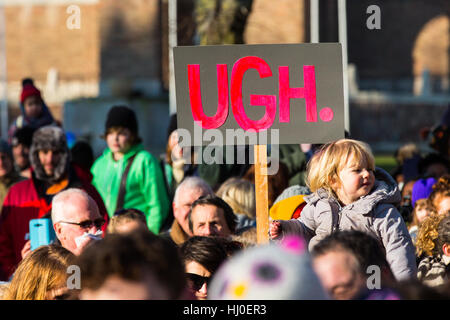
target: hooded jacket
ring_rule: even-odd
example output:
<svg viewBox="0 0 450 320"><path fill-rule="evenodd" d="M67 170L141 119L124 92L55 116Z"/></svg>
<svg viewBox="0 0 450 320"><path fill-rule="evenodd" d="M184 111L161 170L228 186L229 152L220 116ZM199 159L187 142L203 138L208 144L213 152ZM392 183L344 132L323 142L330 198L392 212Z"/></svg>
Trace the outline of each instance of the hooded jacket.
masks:
<svg viewBox="0 0 450 320"><path fill-rule="evenodd" d="M333 232L340 230L359 230L367 233L378 239L386 251L386 258L396 279L402 280L416 277L417 268L415 258L415 251L407 228L400 214L395 206L401 201L401 195L396 183L388 173L380 168L376 168L374 186L369 194L348 205L341 207L340 203L323 189L318 190L312 194L304 198L307 203L302 212L300 218L287 221L279 220L282 228L282 235L293 233L302 235L309 243L310 251L321 240Z"/></svg>
<svg viewBox="0 0 450 320"><path fill-rule="evenodd" d="M93 183L102 197L110 217L112 217L116 209L117 201L122 175L127 165L129 158L136 154L127 176L123 208L133 208L138 209L144 212L146 216L148 228L157 235L163 223L168 214L169 208L169 201L166 190L163 174L157 159L148 152L144 150L143 144L136 144L118 161L114 161L112 151L108 147L101 156L96 160L91 169L93 176Z"/></svg>
<svg viewBox="0 0 450 320"><path fill-rule="evenodd" d="M44 101L42 99L42 112L38 118L28 118L25 113L24 103L20 103L20 107L21 113L10 127L8 131L8 142L11 144L15 133L17 129L27 126L32 127L30 128L38 129L44 126L51 125L55 125L56 123L50 111Z"/></svg>

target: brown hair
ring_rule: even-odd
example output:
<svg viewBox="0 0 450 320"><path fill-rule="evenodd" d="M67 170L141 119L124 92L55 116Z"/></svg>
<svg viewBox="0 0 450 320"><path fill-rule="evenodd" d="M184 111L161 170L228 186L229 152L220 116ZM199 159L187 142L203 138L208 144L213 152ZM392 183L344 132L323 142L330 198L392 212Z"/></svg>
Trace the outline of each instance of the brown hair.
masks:
<svg viewBox="0 0 450 320"><path fill-rule="evenodd" d="M435 255L439 255L443 254L442 249L444 244L450 244L450 213L446 213L441 220L438 225L437 228L438 235L435 241L435 245L434 252Z"/></svg>
<svg viewBox="0 0 450 320"><path fill-rule="evenodd" d="M125 224L132 221L136 221L138 223L143 225L143 227L147 227L146 217L142 211L135 209L122 209L124 210L117 211L114 215L110 220L107 229L107 233L116 233L119 225Z"/></svg>
<svg viewBox="0 0 450 320"><path fill-rule="evenodd" d="M231 236L231 240L232 239L241 243L242 243L244 249L258 245L257 240L257 236L256 227L251 227L251 228L243 230L243 231Z"/></svg>
<svg viewBox="0 0 450 320"><path fill-rule="evenodd" d="M169 164L171 167L173 163L172 158L172 148L170 146L169 140L166 145L165 159L167 164ZM170 137L169 138L170 140Z"/></svg>
<svg viewBox="0 0 450 320"><path fill-rule="evenodd" d="M130 132L131 137L130 141L130 145L133 146L142 142L142 140L137 134L133 132L128 128L123 127L119 126L115 126L108 128L104 134L100 135L100 138L106 140L107 135L111 133L116 131L120 131L124 129L128 129Z"/></svg>
<svg viewBox="0 0 450 320"><path fill-rule="evenodd" d="M171 166L173 165L172 154L172 149L170 145L170 140L172 136L172 134L177 133L176 129L175 131L172 131L168 138L166 146L165 157L165 162ZM190 150L189 149L185 147L183 151L183 152L189 150L190 158L190 163L193 164L195 163L195 149L193 145L192 147L191 145Z"/></svg>
<svg viewBox="0 0 450 320"><path fill-rule="evenodd" d="M190 262L193 261L198 263L208 270L212 275L216 272L222 263L227 260L228 256L227 251L221 239L216 237L194 236L183 243L180 249L181 258L185 265Z"/></svg>
<svg viewBox="0 0 450 320"><path fill-rule="evenodd" d="M77 262L81 270L82 280L82 290L86 289L97 290L102 287L107 279L111 276L116 276L123 279L136 282L142 282L148 277L154 277L161 289L166 290L170 299L176 299L180 298L186 285L184 268L176 246L168 240L154 234L148 230L139 229L135 232L127 234L107 234L102 241L97 241L85 249L77 259Z"/></svg>
<svg viewBox="0 0 450 320"><path fill-rule="evenodd" d="M437 229L440 222L447 215L441 215L434 213L426 218L419 227L416 244L416 252L417 256L422 256L423 254L427 256L432 256L434 252L435 248L435 241L438 237L438 233Z"/></svg>
<svg viewBox="0 0 450 320"><path fill-rule="evenodd" d="M444 198L449 197L450 197L450 175L446 174L441 177L433 186L433 190L430 195L429 198L430 202L438 213L438 209L440 201Z"/></svg>
<svg viewBox="0 0 450 320"><path fill-rule="evenodd" d="M423 198L416 201L415 206L412 213L413 217L412 221L409 227L415 226L419 226L420 224L418 220L416 212L423 209L427 210L431 214L435 214L436 212L434 207L431 203L428 198Z"/></svg>
<svg viewBox="0 0 450 320"><path fill-rule="evenodd" d="M21 261L3 298L5 300L47 300L47 295L50 291L59 289L66 286L67 272L67 268L74 263L75 257L71 252L59 245L51 245L47 246L43 246L31 252L26 258Z"/></svg>

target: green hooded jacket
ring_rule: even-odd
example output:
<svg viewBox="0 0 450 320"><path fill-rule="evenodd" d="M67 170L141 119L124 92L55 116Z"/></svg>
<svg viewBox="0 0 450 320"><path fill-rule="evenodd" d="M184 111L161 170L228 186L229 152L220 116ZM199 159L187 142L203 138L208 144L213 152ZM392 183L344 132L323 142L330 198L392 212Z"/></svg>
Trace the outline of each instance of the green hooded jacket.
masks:
<svg viewBox="0 0 450 320"><path fill-rule="evenodd" d="M96 160L91 169L93 175L93 179L92 183L96 188L102 197L110 217L112 217L116 209L117 201L122 175L127 165L128 159L137 153L129 170L126 185L126 189L123 208L133 208L141 210L145 213L148 227L153 233L158 234L162 225L168 214L169 210L169 201L165 187L163 174L157 159L143 148L142 143L132 147L119 161L114 161L112 152L107 147L102 155Z"/></svg>

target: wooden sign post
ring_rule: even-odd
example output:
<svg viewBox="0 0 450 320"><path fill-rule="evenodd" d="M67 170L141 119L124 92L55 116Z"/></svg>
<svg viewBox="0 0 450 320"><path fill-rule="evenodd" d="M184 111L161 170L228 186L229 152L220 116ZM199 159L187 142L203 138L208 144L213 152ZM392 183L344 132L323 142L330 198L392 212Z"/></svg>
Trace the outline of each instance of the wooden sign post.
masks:
<svg viewBox="0 0 450 320"><path fill-rule="evenodd" d="M240 45L204 46L183 46L174 48L174 57L178 128L188 132L182 139L185 146L229 146L251 144L255 146L254 153L256 202L257 243L265 243L269 241L268 174L267 145L310 143L323 143L339 139L344 137L344 110L342 56L341 44L335 43L319 44ZM261 135L270 132L271 142L267 142L267 135ZM275 131L277 139L273 142L272 135ZM271 170L276 159L271 160ZM186 144L185 140L190 140L191 144Z"/></svg>
<svg viewBox="0 0 450 320"><path fill-rule="evenodd" d="M268 193L267 159L267 145L255 145L254 148L255 170L255 185L256 201L257 243L260 244L266 243L270 240L268 234L269 228Z"/></svg>

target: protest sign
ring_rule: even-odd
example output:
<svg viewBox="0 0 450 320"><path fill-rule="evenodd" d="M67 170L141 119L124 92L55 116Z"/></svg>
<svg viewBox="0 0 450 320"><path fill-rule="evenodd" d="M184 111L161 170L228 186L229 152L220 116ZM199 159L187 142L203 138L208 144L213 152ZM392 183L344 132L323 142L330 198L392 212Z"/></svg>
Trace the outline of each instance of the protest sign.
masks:
<svg viewBox="0 0 450 320"><path fill-rule="evenodd" d="M323 143L344 137L344 107L341 47L338 43L318 44L243 45L205 46L187 46L174 48L177 112L178 126L187 129L193 136L195 125L205 130L218 129L225 138L227 129L241 129L245 132L258 132L276 129L279 134L279 143L285 144L300 143ZM202 138L193 140L191 145L209 145L211 140ZM237 143L224 138L220 143L232 145ZM260 144L258 140L246 140L245 143Z"/></svg>
<svg viewBox="0 0 450 320"><path fill-rule="evenodd" d="M186 129L193 138L187 143L194 146L211 145L229 145L250 144L254 145L255 180L257 211L257 238L259 243L268 242L267 150L266 144L324 143L344 137L344 110L342 52L341 44L336 43L314 44L240 45L206 46L186 46L174 48L174 56L178 128ZM267 135L260 134L275 131L277 140L268 142Z"/></svg>

